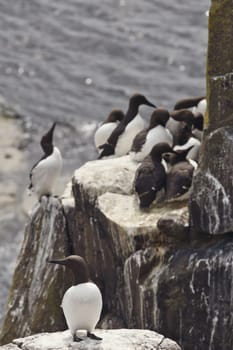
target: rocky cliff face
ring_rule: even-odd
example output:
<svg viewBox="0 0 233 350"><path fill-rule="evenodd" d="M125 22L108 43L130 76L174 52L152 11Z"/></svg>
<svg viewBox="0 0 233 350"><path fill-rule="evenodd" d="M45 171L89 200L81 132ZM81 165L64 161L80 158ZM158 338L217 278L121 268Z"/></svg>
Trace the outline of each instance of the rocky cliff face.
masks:
<svg viewBox="0 0 233 350"><path fill-rule="evenodd" d="M233 165L232 161L233 153L233 67L233 61L232 42L233 38L232 23L233 19L232 8L232 3L230 0L224 1L213 0L212 3L209 16L209 38L208 51L207 74L207 94L208 114L206 117L205 125L206 129L203 141L201 162L199 170L194 178L192 195L190 203L191 223L194 231L199 231L209 234L221 234L233 231L233 190L232 181Z"/></svg>
<svg viewBox="0 0 233 350"><path fill-rule="evenodd" d="M231 1L213 0L210 13L210 37L208 55L208 113L200 167L194 178L192 195L189 204L191 216L189 220L186 203L175 203L163 206L153 206L150 210L143 212L138 209L138 203L132 192L132 183L137 165L131 162L128 156L122 158L90 162L77 170L63 198L49 201L37 206L26 228L25 239L14 277L7 311L1 335L1 342L6 343L17 337L41 331L61 330L66 326L59 306L63 294L68 285L68 281L61 267L53 266L48 267L47 258L58 258L71 253L79 254L86 259L90 268L92 279L100 286L104 301L104 309L99 327L108 328L145 328L157 331L178 342L184 350L233 350L232 328L233 324L233 286L232 282L233 266L232 256L233 240L232 233L233 223L232 200L233 196L232 175L233 130L232 59L232 28L233 18ZM16 342L11 348L18 347Z"/></svg>
<svg viewBox="0 0 233 350"><path fill-rule="evenodd" d="M10 292L7 314L5 320L1 336L4 343L20 335L27 335L42 331L49 331L66 328L64 319L59 306L63 292L69 282L67 278L64 278L64 271L60 270L54 270L46 261L55 256L63 256L69 254L68 249L66 230L66 222L63 213L63 207L58 199L53 198L49 201L44 197L42 202L37 204L25 229L25 233L23 245L18 259L18 263L15 271Z"/></svg>
<svg viewBox="0 0 233 350"><path fill-rule="evenodd" d="M233 241L231 236L209 239L202 236L191 239L189 232L187 203L173 203L159 207L153 206L150 210L143 212L139 210L136 198L132 192L132 182L137 165L127 156L123 158L89 162L76 171L64 195L60 200L52 199L37 205L26 228L25 238L12 285L8 308L1 336L1 342L6 343L15 338L44 331L64 330L65 325L60 304L62 296L69 283L62 267L47 264L47 258L58 258L71 253L80 254L88 261L92 279L100 286L104 301L104 309L99 326L105 328L141 328L155 330L178 342L184 350L197 350L216 349L232 350L232 313L229 305L233 305L232 266L231 252Z"/></svg>

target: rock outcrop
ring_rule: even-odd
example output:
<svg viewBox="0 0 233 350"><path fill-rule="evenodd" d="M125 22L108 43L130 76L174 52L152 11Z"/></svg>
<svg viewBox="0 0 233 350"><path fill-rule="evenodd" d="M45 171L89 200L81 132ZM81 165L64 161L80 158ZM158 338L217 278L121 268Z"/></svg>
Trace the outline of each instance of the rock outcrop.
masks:
<svg viewBox="0 0 233 350"><path fill-rule="evenodd" d="M100 286L103 296L104 306L99 328L139 328L155 330L179 343L183 350L197 350L216 349L232 350L233 338L231 330L233 322L231 308L233 304L233 287L231 280L233 266L232 255L233 239L231 235L210 238L203 236L192 238L189 233L189 217L186 203L173 202L163 206L153 206L147 211L140 211L136 198L132 191L132 183L137 166L127 156L122 158L89 162L76 171L64 195L60 200L52 199L37 205L27 226L25 239L12 285L8 308L1 336L2 344L7 343L18 337L45 331L63 330L65 326L62 311L59 307L62 296L69 283L62 267L47 264L47 258L58 258L73 253L83 256L87 261L90 268L91 278Z"/></svg>
<svg viewBox="0 0 233 350"><path fill-rule="evenodd" d="M31 219L26 226L23 244L21 249L13 279L9 297L8 311L4 321L4 325L1 336L4 343L9 341L22 334L23 336L42 331L52 331L66 328L65 321L61 312L60 305L62 294L70 279L64 278L64 271L61 270L57 271L47 263L47 260L58 256L59 257L69 254L67 241L66 228L66 223L61 203L58 199L54 198L48 201L46 197L43 197L43 201L37 204L31 215Z"/></svg>
<svg viewBox="0 0 233 350"><path fill-rule="evenodd" d="M209 17L209 38L208 51L207 74L207 96L208 112L205 123L206 128L203 140L200 166L198 172L194 178L192 195L190 203L191 223L194 232L196 231L215 235L233 231L233 190L232 181L233 165L232 161L233 157L233 61L232 42L233 38L232 23L233 19L232 8L232 3L230 0L222 1L213 0L210 10Z"/></svg>
<svg viewBox="0 0 233 350"><path fill-rule="evenodd" d="M17 337L45 331L63 330L65 325L60 306L62 295L66 288L63 269L59 267L54 268L46 263L48 258L58 258L73 253L82 255L88 262L92 279L100 286L104 301L104 309L100 326L111 328L128 327L154 327L153 322L147 322L152 304L147 302L147 292L145 287L145 294L140 292L138 302L135 298L139 291L140 283L148 283L147 276L154 268L159 270L165 254L169 249L170 242L174 241L174 237L161 234L157 226L158 221L162 222L167 209L163 207L155 207L147 212L140 212L136 198L132 193L132 184L137 165L128 156L118 159L96 161L87 163L75 173L72 181L61 200L53 199L43 201L35 207L25 231L25 238L12 284L7 313L5 318L1 335L1 342L6 343ZM185 232L187 222L187 207L180 205L180 209L169 205L170 214L173 221L179 218L178 231L182 231L182 224ZM131 260L139 263L136 279L134 279L136 270L131 272ZM74 199L71 193L71 189L74 194Z"/></svg>
<svg viewBox="0 0 233 350"><path fill-rule="evenodd" d="M181 350L181 348L173 341L155 332L147 330L138 330L121 329L117 330L97 330L94 332L104 340L100 341L96 341L83 337L84 340L78 343L73 342L69 331L39 334L15 340L10 344L4 346L0 346L1 350L60 350L58 349L67 350L73 349L78 350L132 350L143 350L147 349L154 350Z"/></svg>

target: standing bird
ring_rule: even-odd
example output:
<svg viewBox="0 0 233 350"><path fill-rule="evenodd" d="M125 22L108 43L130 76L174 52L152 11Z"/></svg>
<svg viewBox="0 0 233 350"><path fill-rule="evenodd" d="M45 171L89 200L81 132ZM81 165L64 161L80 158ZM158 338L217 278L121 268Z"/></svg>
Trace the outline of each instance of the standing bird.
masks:
<svg viewBox="0 0 233 350"><path fill-rule="evenodd" d="M105 121L99 126L94 135L94 142L97 149L99 152L99 146L100 146L106 143L109 137L113 131L124 117L124 113L120 110L115 109L111 111L111 112Z"/></svg>
<svg viewBox="0 0 233 350"><path fill-rule="evenodd" d="M161 194L165 191L166 185L166 173L165 168L162 162L162 154L169 152L173 152L172 148L166 143L160 143L155 145L148 156L144 159L142 163L137 170L135 175L134 184L134 189L138 196L141 209L149 207L152 202L156 199L158 200Z"/></svg>
<svg viewBox="0 0 233 350"><path fill-rule="evenodd" d="M135 136L130 153L130 157L134 160L139 162L143 160L150 152L152 150L153 146L161 142L168 143L171 147L173 144L173 137L171 133L165 126L170 116L168 111L163 108L158 108L153 111L150 120L150 124L148 128L142 131Z"/></svg>
<svg viewBox="0 0 233 350"><path fill-rule="evenodd" d="M87 330L87 337L97 340L102 340L102 338L96 336L93 332L100 317L103 305L101 292L100 291L96 284L90 281L88 268L84 259L80 256L75 255L71 255L61 260L51 260L48 262L63 265L72 270L74 276L75 284L68 289L63 296L62 307L67 324L73 337L73 341L79 341L84 340L76 335L77 330Z"/></svg>
<svg viewBox="0 0 233 350"><path fill-rule="evenodd" d="M162 156L166 161L168 165L169 170L167 174L166 189L165 199L168 201L175 200L183 200L188 198L189 192L192 182L193 172L198 166L196 162L192 160L186 158L188 154L195 146L191 145L190 147L182 150L173 151L173 153L167 153Z"/></svg>
<svg viewBox="0 0 233 350"><path fill-rule="evenodd" d="M138 113L140 105L147 105L156 108L156 106L147 100L145 96L140 94L134 94L129 101L129 106L124 118L120 123L114 130L108 139L107 142L99 147L102 151L98 159L103 158L101 157L112 155L121 156L126 155L130 151L134 137L142 130L144 129L144 121Z"/></svg>
<svg viewBox="0 0 233 350"><path fill-rule="evenodd" d="M56 124L55 122L50 129L41 139L40 144L44 152L43 156L32 168L30 174L30 181L29 190L36 193L39 201L43 195L50 196L52 192L55 182L60 174L62 167L62 158L59 149L53 145L53 135Z"/></svg>

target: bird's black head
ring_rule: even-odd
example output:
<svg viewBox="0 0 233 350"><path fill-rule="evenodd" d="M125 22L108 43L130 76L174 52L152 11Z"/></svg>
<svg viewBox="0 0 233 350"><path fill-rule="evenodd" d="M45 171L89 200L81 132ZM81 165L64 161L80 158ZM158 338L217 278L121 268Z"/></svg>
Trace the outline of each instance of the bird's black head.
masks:
<svg viewBox="0 0 233 350"><path fill-rule="evenodd" d="M152 149L150 153L150 155L153 157L151 158L156 157L157 157L161 158L164 153L173 152L174 152L172 148L168 143L162 142L157 144L156 144Z"/></svg>
<svg viewBox="0 0 233 350"><path fill-rule="evenodd" d="M104 123L113 122L119 121L119 122L124 118L124 114L123 111L116 109L112 110L111 112Z"/></svg>
<svg viewBox="0 0 233 350"><path fill-rule="evenodd" d="M73 273L75 278L75 283L77 284L84 283L89 281L89 273L87 265L85 261L81 256L75 255L71 255L63 259L51 260L47 261L50 263L62 265L72 270Z"/></svg>
<svg viewBox="0 0 233 350"><path fill-rule="evenodd" d="M157 126L157 125L161 125L165 127L166 124L170 116L168 110L167 110L163 108L156 108L153 112L150 119L150 129Z"/></svg>
<svg viewBox="0 0 233 350"><path fill-rule="evenodd" d="M52 126L47 133L42 136L41 141L40 143L42 148L46 155L50 155L53 151L53 135L56 124L56 122L54 122Z"/></svg>
<svg viewBox="0 0 233 350"><path fill-rule="evenodd" d="M130 101L129 102L131 106L136 106L137 108L141 105L145 105L150 106L156 108L156 106L149 101L147 99L144 95L136 93L137 94L135 94L130 97Z"/></svg>
<svg viewBox="0 0 233 350"><path fill-rule="evenodd" d="M186 109L182 109L180 110L171 112L171 117L175 120L179 122L185 122L192 125L194 121L195 118L193 113L190 110Z"/></svg>
<svg viewBox="0 0 233 350"><path fill-rule="evenodd" d="M155 200L156 196L156 192L153 190L146 192L139 195L139 206L141 210L145 211L150 207L151 203Z"/></svg>

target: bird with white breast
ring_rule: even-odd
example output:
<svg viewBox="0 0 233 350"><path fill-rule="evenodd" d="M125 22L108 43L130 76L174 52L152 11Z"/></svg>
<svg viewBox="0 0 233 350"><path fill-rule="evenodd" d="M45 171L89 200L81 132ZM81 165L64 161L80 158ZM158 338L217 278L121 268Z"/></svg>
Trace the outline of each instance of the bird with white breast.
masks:
<svg viewBox="0 0 233 350"><path fill-rule="evenodd" d="M55 260L49 260L49 263L62 265L72 270L74 278L74 285L69 288L64 294L62 302L62 307L67 324L71 332L74 341L78 342L84 339L77 336L77 331L82 330L87 331L87 337L96 340L102 340L102 338L96 336L93 332L100 318L103 302L101 292L97 285L90 280L89 272L86 261L81 256L75 255L71 255L63 259Z"/></svg>

